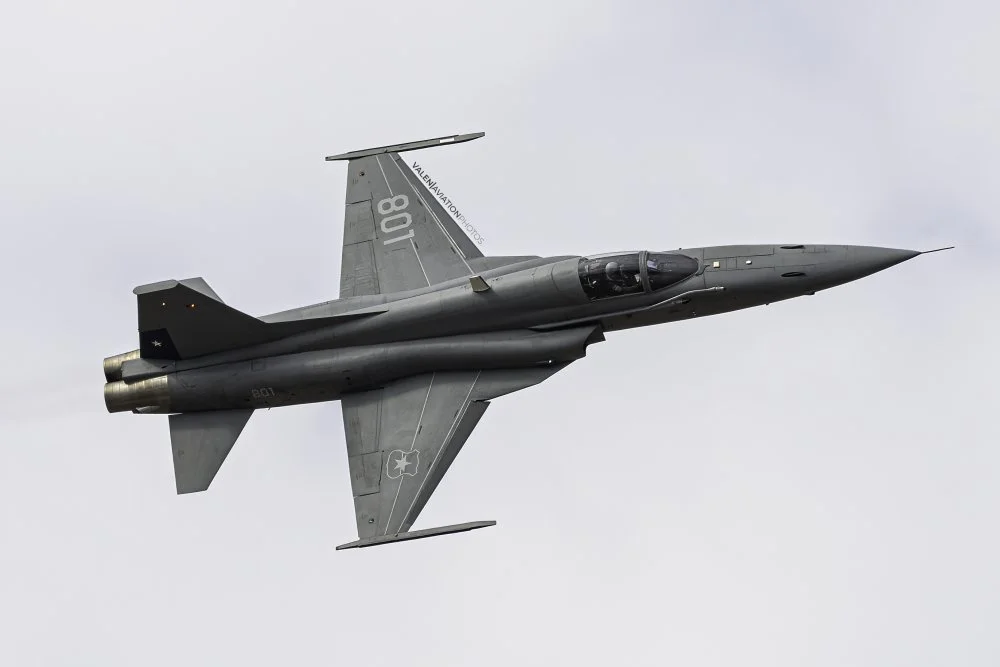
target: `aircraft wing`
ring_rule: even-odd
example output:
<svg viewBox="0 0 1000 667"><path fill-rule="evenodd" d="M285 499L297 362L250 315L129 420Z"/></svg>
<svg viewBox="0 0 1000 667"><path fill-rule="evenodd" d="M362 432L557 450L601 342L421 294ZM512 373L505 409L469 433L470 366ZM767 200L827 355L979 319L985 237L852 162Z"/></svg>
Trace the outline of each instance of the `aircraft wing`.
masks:
<svg viewBox="0 0 1000 667"><path fill-rule="evenodd" d="M368 546L473 529L492 525L496 522L476 522L415 531L411 527L484 413L491 399L541 382L571 362L527 369L436 373L403 379L376 390L346 396L341 400L359 540L336 548L341 549Z"/></svg>
<svg viewBox="0 0 1000 667"><path fill-rule="evenodd" d="M464 142L481 137L483 132L355 151L325 158L349 161L346 193L340 298L390 293L415 289L474 274L466 261L483 255L447 212L438 197L430 191L399 155L403 151Z"/></svg>

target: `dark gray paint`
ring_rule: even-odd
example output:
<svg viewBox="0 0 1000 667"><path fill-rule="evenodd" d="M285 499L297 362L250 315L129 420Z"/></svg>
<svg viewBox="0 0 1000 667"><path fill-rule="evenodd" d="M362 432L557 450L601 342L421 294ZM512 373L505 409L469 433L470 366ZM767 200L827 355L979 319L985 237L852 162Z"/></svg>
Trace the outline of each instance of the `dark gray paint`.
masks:
<svg viewBox="0 0 1000 667"><path fill-rule="evenodd" d="M202 278L136 287L139 304L140 351L105 359L105 397L109 411L170 414L178 493L206 489L254 409L341 399L359 540L343 547L365 546L483 527L483 522L415 532L409 530L494 397L537 384L585 354L588 345L604 340L603 332L706 316L807 295L869 275L921 254L916 251L845 245L771 244L691 248L672 251L694 259L697 270L665 289L652 290L644 267L641 272L642 292L593 300L580 283L580 257L483 257L397 153L444 143L439 139L371 149L327 159L349 159L346 199L340 299L256 318L225 305ZM456 136L451 144L477 138L480 134ZM609 281L619 275L607 266Z"/></svg>

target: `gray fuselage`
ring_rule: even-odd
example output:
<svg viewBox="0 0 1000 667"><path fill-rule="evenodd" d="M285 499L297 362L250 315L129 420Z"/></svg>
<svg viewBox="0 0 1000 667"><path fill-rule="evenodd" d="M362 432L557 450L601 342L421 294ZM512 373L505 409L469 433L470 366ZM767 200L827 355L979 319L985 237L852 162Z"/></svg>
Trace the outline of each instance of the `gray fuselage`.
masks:
<svg viewBox="0 0 1000 667"><path fill-rule="evenodd" d="M603 339L604 332L712 315L809 294L864 277L918 255L913 251L863 246L785 244L692 248L662 253L628 252L588 257L516 258L485 258L478 282L465 277L414 291L331 301L258 318L265 323L317 321L319 327L265 343L181 361L144 360L132 353L107 366L105 396L109 411L162 413L270 407L339 399L345 393L372 389L401 378L428 372L516 368L568 362L584 356L587 345Z"/></svg>

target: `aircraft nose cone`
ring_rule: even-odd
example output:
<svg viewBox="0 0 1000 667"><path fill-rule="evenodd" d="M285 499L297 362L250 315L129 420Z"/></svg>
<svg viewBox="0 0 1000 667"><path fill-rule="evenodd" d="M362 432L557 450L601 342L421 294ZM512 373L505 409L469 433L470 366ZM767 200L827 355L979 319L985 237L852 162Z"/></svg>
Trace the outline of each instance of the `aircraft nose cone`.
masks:
<svg viewBox="0 0 1000 667"><path fill-rule="evenodd" d="M886 269L917 256L921 253L911 250L865 246L847 246L847 265L852 273L856 274L855 279L863 277Z"/></svg>
<svg viewBox="0 0 1000 667"><path fill-rule="evenodd" d="M838 246L832 247L827 259L821 260L814 266L806 271L811 277L810 287L814 289L825 289L857 280L886 269L917 256L920 252L911 250L866 246Z"/></svg>

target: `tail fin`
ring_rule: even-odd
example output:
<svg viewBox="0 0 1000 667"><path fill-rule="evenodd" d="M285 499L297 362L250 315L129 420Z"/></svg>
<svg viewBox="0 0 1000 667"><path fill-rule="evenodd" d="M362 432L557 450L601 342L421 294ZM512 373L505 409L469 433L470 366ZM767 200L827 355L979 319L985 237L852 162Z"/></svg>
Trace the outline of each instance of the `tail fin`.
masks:
<svg viewBox="0 0 1000 667"><path fill-rule="evenodd" d="M265 322L226 305L201 277L182 280L172 280L136 287L133 291L137 296L140 345L139 356L144 359L156 359L181 360L273 341L291 335L320 328L341 321L359 317L366 317L384 312L386 308L371 308L329 317L270 322Z"/></svg>
<svg viewBox="0 0 1000 667"><path fill-rule="evenodd" d="M253 413L253 409L243 409L176 414L169 417L169 421L177 494L183 494L203 491L208 488Z"/></svg>
<svg viewBox="0 0 1000 667"><path fill-rule="evenodd" d="M140 357L145 358L180 360L265 342L269 339L267 324L226 305L202 278L195 278L179 281L173 280L137 287L132 291L137 295L140 342Z"/></svg>

